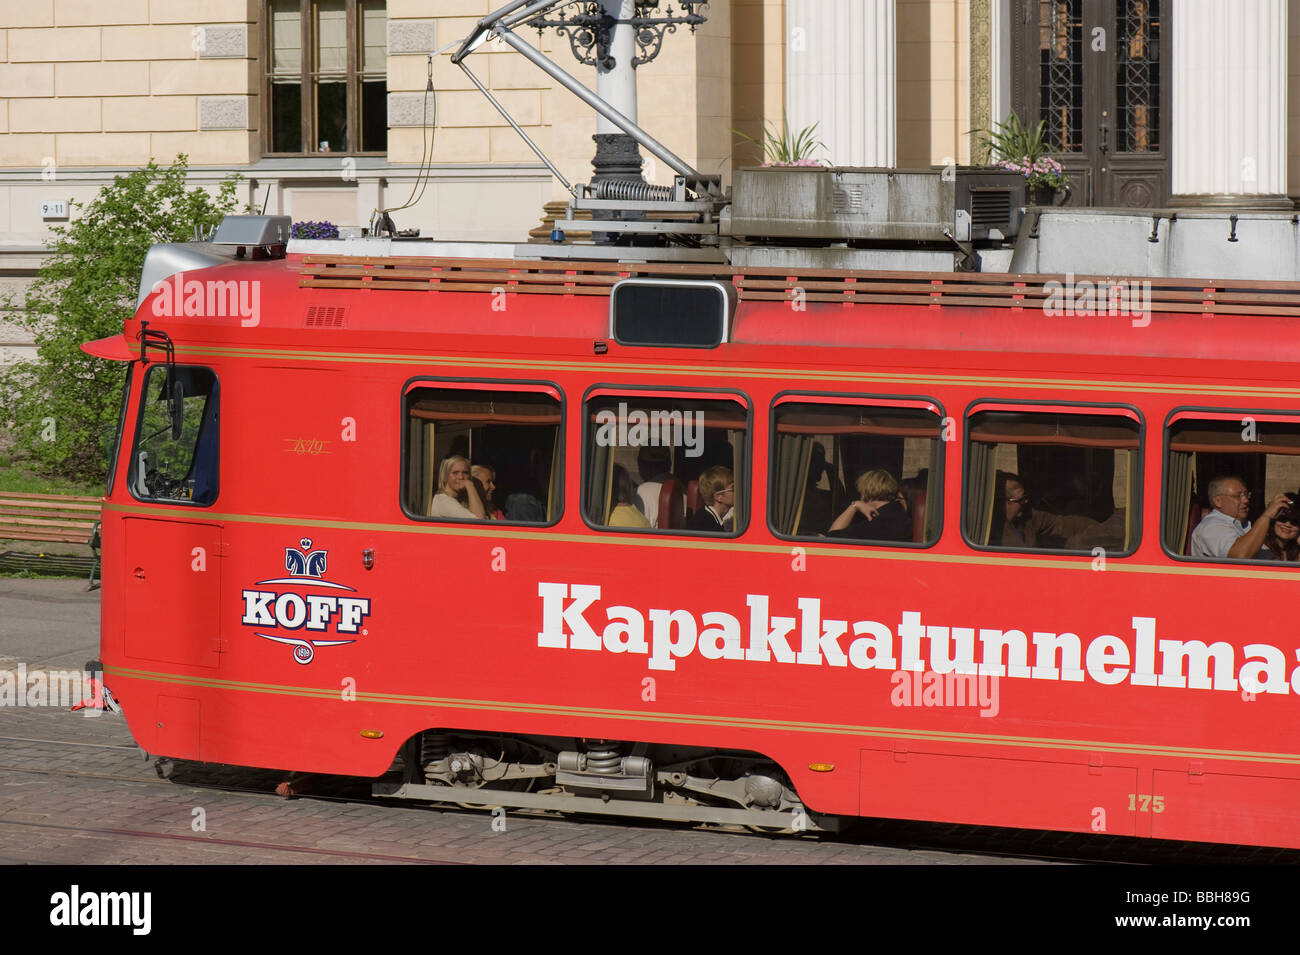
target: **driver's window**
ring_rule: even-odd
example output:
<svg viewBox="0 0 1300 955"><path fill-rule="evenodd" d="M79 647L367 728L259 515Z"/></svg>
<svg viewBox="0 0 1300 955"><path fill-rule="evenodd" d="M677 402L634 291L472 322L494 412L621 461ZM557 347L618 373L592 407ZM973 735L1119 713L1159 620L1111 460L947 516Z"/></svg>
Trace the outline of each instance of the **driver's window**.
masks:
<svg viewBox="0 0 1300 955"><path fill-rule="evenodd" d="M218 485L219 419L217 377L210 368L158 365L151 366L145 378L139 423L132 455L129 481L132 494L139 499L208 505L216 500Z"/></svg>

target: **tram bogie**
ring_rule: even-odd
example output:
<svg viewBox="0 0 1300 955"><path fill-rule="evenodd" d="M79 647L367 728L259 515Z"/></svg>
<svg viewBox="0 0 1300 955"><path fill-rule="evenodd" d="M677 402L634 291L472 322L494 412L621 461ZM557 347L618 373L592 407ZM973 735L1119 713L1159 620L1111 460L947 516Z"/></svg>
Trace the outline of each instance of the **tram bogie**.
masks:
<svg viewBox="0 0 1300 955"><path fill-rule="evenodd" d="M530 794L518 806L562 812L608 812L704 822L725 822L781 831L822 831L836 824L808 813L786 774L776 763L758 754L608 740L549 737L507 737L450 730L428 730L406 743L395 766L401 775L401 784L387 778L374 784L374 794L473 805L510 805L511 794Z"/></svg>

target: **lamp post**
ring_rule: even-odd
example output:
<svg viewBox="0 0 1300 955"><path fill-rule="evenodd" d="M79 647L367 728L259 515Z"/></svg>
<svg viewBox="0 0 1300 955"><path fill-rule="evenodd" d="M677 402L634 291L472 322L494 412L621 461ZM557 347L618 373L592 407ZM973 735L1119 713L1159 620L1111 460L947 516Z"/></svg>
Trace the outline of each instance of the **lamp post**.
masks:
<svg viewBox="0 0 1300 955"><path fill-rule="evenodd" d="M686 24L692 32L707 19L698 10L707 6L707 0L678 0L680 12L667 1L659 11L661 0L584 0L560 8L554 16L540 15L527 23L540 32L549 27L567 38L577 61L597 68L597 94L634 123L637 119L636 67L657 58L665 35ZM642 159L636 141L605 118L598 115L592 183L607 180L642 181Z"/></svg>

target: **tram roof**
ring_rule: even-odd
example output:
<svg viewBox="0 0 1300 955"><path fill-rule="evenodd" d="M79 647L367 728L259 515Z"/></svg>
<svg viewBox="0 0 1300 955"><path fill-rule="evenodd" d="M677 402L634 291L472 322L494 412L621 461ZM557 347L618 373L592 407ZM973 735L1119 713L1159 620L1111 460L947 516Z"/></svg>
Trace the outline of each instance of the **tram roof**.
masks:
<svg viewBox="0 0 1300 955"><path fill-rule="evenodd" d="M367 348L406 348L431 335L440 337L439 347L463 350L470 346L447 339L514 338L593 341L609 337L609 290L623 278L723 281L736 287L738 302L729 340L733 344L956 351L1075 354L1300 362L1300 283L1028 274L873 272L821 269L741 268L713 263L640 263L597 261L291 254L275 261L237 260L175 274L154 287L127 328L127 340L135 338L140 318L168 331L175 341L349 343L365 338ZM238 307L255 302L259 312L254 323ZM463 313L475 298L471 323Z"/></svg>

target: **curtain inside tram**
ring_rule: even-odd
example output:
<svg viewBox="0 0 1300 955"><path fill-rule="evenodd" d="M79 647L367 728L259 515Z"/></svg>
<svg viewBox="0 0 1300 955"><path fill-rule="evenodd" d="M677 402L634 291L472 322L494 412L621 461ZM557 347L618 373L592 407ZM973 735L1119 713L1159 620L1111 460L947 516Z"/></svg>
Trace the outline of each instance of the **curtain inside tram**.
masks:
<svg viewBox="0 0 1300 955"><path fill-rule="evenodd" d="M1138 456L1126 450L1115 451L1115 468L1124 467L1124 504L1123 509L1124 531L1123 549L1127 551L1134 544L1133 524L1136 511L1134 494L1135 488L1135 473Z"/></svg>
<svg viewBox="0 0 1300 955"><path fill-rule="evenodd" d="M745 455L746 437L744 431L736 431L732 440L733 454L733 484L736 490L734 496L734 512L731 518L730 527L737 530L746 525L749 493L748 477L745 471Z"/></svg>
<svg viewBox="0 0 1300 955"><path fill-rule="evenodd" d="M1171 451L1168 458L1167 493L1163 533L1165 545L1170 552L1178 554L1184 553L1187 538L1194 477L1196 470L1194 453L1186 451Z"/></svg>
<svg viewBox="0 0 1300 955"><path fill-rule="evenodd" d="M774 499L772 503L773 522L779 534L793 535L799 525L806 488L814 441L814 436L805 434L778 433L776 448Z"/></svg>
<svg viewBox="0 0 1300 955"><path fill-rule="evenodd" d="M551 522L556 520L560 509L560 494L562 486L562 476L559 471L560 455L560 434L558 426L555 430L552 444L548 482L547 511L546 521Z"/></svg>
<svg viewBox="0 0 1300 955"><path fill-rule="evenodd" d="M969 486L967 490L967 536L976 545L988 545L997 494L996 467L996 445L979 441L970 441L969 446Z"/></svg>
<svg viewBox="0 0 1300 955"><path fill-rule="evenodd" d="M602 442L591 442L591 454L592 454L586 506L587 519L591 524L603 525L607 524L612 508L612 472L614 463L613 446Z"/></svg>
<svg viewBox="0 0 1300 955"><path fill-rule="evenodd" d="M939 524L938 520L941 509L939 442L935 441L932 445L931 461L928 470L926 485L926 510L923 528L923 540L917 543L929 543L937 540Z"/></svg>

